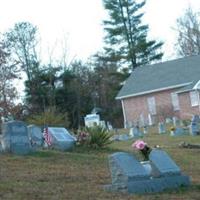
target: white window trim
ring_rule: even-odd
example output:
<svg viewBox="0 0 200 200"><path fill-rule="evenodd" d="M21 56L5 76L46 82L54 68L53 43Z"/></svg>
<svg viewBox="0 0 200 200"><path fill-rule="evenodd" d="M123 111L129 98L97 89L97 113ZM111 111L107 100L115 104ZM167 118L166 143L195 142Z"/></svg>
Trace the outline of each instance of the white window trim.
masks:
<svg viewBox="0 0 200 200"><path fill-rule="evenodd" d="M195 85L193 88L194 90L199 89L200 89L200 79Z"/></svg>
<svg viewBox="0 0 200 200"><path fill-rule="evenodd" d="M177 93L171 93L171 99L174 112L175 111L181 110L180 109L179 101L178 94Z"/></svg>
<svg viewBox="0 0 200 200"><path fill-rule="evenodd" d="M191 107L198 106L199 104L199 93L196 91L190 91L190 97Z"/></svg>
<svg viewBox="0 0 200 200"><path fill-rule="evenodd" d="M156 115L156 104L155 97L153 96L151 97L149 97L147 98L148 110L151 115Z"/></svg>

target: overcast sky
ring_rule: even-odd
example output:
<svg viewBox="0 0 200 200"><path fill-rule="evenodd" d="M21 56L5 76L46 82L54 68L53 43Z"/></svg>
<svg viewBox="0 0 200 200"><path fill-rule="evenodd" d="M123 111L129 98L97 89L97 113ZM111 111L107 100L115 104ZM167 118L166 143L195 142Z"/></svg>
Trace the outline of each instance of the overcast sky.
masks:
<svg viewBox="0 0 200 200"><path fill-rule="evenodd" d="M62 45L60 41L67 41L67 47L69 52L69 56L84 59L88 58L91 55L102 48L103 38L103 31L102 20L105 19L106 14L102 4L102 0L0 0L1 9L0 16L0 32L3 32L14 25L15 22L28 21L39 27L38 28L40 33L43 46L42 47L43 53L48 52L55 47L60 50ZM175 58L175 53L173 49L173 46L175 42L175 33L172 29L175 25L176 19L183 14L184 11L189 5L196 11L200 10L200 0L147 0L147 3L144 9L145 13L144 19L145 23L149 24L150 30L149 34L151 38L158 40L164 41L165 45L163 49L165 53L165 60Z"/></svg>

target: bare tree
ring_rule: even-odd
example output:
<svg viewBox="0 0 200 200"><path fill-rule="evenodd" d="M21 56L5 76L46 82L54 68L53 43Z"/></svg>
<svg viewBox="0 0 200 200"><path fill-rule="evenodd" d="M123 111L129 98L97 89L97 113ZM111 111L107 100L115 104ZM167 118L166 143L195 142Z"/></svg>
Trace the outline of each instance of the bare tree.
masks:
<svg viewBox="0 0 200 200"><path fill-rule="evenodd" d="M22 70L26 73L28 80L30 81L35 72L37 72L39 65L38 57L36 49L38 43L37 36L37 27L28 22L19 22L21 23L16 23L12 29L6 33L5 34L6 42L9 49L12 54L13 57L18 61L21 66Z"/></svg>
<svg viewBox="0 0 200 200"><path fill-rule="evenodd" d="M200 24L199 17L200 17L199 13L194 13L190 6L185 12L183 16L177 19L177 28L174 30L177 30L178 34L178 40L176 44L177 51L179 55L184 56L196 55L200 54Z"/></svg>
<svg viewBox="0 0 200 200"><path fill-rule="evenodd" d="M11 62L10 54L6 49L6 47L4 43L2 41L0 44L0 105L1 109L0 114L2 116L7 116L11 111L14 106L14 100L15 100L17 96L17 92L15 87L13 84L13 80L19 77L18 74L18 70L16 66L17 63L15 63Z"/></svg>

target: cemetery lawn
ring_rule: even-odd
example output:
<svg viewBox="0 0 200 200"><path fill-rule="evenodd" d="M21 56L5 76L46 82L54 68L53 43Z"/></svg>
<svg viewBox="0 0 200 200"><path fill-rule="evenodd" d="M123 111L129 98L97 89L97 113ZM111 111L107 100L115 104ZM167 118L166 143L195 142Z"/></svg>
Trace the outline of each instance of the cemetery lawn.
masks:
<svg viewBox="0 0 200 200"><path fill-rule="evenodd" d="M132 150L131 145L134 140L122 142L113 142L108 148L101 150L93 150L80 147L76 147L72 152L46 151L38 152L28 156L0 155L0 199L5 200L9 199L20 200L40 200L44 199L53 200L69 200L73 199L78 200L105 200L109 199L120 200L128 200L132 199L137 200L155 200L159 199L166 200L195 200L200 199L200 149L188 149L179 147L179 143L183 141L195 144L200 144L200 136L194 137L190 136L172 137L167 134L165 135L160 135L152 133L142 139L152 147L155 145L160 145L162 149L168 152L180 167L185 174L191 176L192 184L190 188L181 188L175 191L167 191L162 193L141 195L133 195L114 193L104 191L103 186L111 183L111 179L107 161L108 161L107 156L112 153L118 151L128 151L134 153L140 158L140 155L136 152Z"/></svg>

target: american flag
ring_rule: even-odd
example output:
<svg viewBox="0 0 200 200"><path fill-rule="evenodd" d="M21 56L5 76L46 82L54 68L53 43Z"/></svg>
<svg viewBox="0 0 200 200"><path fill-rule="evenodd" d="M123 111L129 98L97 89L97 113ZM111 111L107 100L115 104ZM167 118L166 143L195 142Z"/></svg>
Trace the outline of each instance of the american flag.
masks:
<svg viewBox="0 0 200 200"><path fill-rule="evenodd" d="M44 127L43 136L45 140L45 141L49 147L52 143L52 139L50 134L48 130L48 127Z"/></svg>

